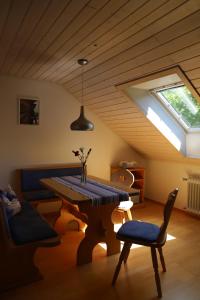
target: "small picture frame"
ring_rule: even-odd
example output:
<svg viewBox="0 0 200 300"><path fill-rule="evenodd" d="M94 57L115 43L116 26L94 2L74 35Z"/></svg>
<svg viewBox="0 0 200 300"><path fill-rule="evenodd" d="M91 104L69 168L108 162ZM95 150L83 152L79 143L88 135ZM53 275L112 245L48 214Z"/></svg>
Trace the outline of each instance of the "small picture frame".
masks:
<svg viewBox="0 0 200 300"><path fill-rule="evenodd" d="M40 118L39 109L39 99L33 98L24 97L20 97L19 100L19 124L30 125L39 125L39 116Z"/></svg>

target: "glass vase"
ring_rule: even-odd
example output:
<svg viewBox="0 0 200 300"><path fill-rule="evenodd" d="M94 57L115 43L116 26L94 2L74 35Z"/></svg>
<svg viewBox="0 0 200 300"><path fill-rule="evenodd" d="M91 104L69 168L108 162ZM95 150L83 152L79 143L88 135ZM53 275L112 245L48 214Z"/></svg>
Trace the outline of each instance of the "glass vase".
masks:
<svg viewBox="0 0 200 300"><path fill-rule="evenodd" d="M87 182L87 167L86 163L82 163L81 166L81 173L80 182L84 184Z"/></svg>

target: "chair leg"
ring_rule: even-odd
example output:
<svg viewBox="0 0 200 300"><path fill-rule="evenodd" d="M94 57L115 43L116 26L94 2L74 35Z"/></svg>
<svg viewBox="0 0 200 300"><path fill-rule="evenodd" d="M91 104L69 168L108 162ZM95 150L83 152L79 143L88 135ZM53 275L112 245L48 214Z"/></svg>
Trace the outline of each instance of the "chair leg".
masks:
<svg viewBox="0 0 200 300"><path fill-rule="evenodd" d="M132 220L132 216L131 211L129 208L127 211L124 211L125 219L127 221Z"/></svg>
<svg viewBox="0 0 200 300"><path fill-rule="evenodd" d="M121 253L119 259L118 263L116 267L112 282L112 285L115 285L115 283L118 277L122 262L123 262L125 258L128 259L126 258L128 249L130 249L129 243L130 245L130 243L125 242Z"/></svg>
<svg viewBox="0 0 200 300"><path fill-rule="evenodd" d="M155 279L157 288L158 296L160 299L162 296L162 292L161 287L159 274L158 269L158 263L157 259L156 248L152 247L151 248L151 253L153 266L155 275Z"/></svg>
<svg viewBox="0 0 200 300"><path fill-rule="evenodd" d="M130 250L132 243L128 243L127 241L126 245L127 243L126 248L126 253L125 253L123 261L124 261L124 264L126 264L130 251Z"/></svg>
<svg viewBox="0 0 200 300"><path fill-rule="evenodd" d="M160 248L157 248L160 256L160 260L163 270L163 272L166 272L166 267L164 258L163 254L162 247L158 247Z"/></svg>

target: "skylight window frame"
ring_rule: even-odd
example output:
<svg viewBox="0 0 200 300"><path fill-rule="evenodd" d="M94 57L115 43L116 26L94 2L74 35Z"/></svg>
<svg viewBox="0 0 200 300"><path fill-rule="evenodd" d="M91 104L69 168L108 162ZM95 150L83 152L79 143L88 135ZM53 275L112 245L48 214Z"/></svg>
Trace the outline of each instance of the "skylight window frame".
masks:
<svg viewBox="0 0 200 300"><path fill-rule="evenodd" d="M190 126L172 106L168 101L161 93L159 95L158 93L162 91L167 90L174 88L185 86L188 87L182 82L178 82L169 85L163 86L158 87L151 90L150 91L159 101L170 113L174 118L182 127L186 132L200 132L200 127L198 128L194 128L190 127Z"/></svg>

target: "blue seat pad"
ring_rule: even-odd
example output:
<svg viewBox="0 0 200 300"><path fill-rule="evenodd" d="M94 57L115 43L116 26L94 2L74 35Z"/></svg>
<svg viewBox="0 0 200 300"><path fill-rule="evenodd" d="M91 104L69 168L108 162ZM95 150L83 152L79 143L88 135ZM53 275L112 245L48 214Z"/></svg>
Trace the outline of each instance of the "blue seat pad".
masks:
<svg viewBox="0 0 200 300"><path fill-rule="evenodd" d="M43 189L39 190L38 190L26 192L23 193L24 200L29 201L45 200L46 199L56 198L59 196L56 196L54 192L44 189L42 190Z"/></svg>
<svg viewBox="0 0 200 300"><path fill-rule="evenodd" d="M127 221L121 226L117 233L118 238L122 237L127 238L138 241L148 242L152 242L156 241L160 232L160 228L157 225L145 222L135 221Z"/></svg>
<svg viewBox="0 0 200 300"><path fill-rule="evenodd" d="M12 238L14 241L16 245L20 245L32 242L43 240L49 238L57 237L58 235L49 225L30 204L30 203L23 201L22 206L21 212L9 219L9 225Z"/></svg>

